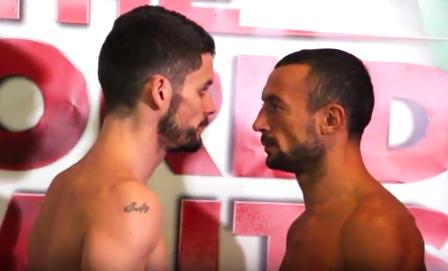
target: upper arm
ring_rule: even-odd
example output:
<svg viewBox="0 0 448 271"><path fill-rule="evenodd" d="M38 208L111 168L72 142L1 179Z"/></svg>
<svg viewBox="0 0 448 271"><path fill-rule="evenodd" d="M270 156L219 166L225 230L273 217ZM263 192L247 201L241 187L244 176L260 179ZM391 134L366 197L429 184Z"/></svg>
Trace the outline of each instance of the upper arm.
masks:
<svg viewBox="0 0 448 271"><path fill-rule="evenodd" d="M159 240L155 248L149 257L147 266L147 270L154 271L163 271L168 270L167 263L166 247L165 244L164 240L162 236L160 236Z"/></svg>
<svg viewBox="0 0 448 271"><path fill-rule="evenodd" d="M405 262L405 250L398 223L389 217L381 214L368 214L352 218L344 228L342 236L342 248L345 264L347 270L376 270L380 271L397 270L403 270Z"/></svg>
<svg viewBox="0 0 448 271"><path fill-rule="evenodd" d="M84 242L81 267L81 270L85 271L120 270L142 270L144 266L144 248L140 245L127 241L120 240L111 235L100 230L98 231L91 231Z"/></svg>
<svg viewBox="0 0 448 271"><path fill-rule="evenodd" d="M90 228L85 237L83 242L82 265L82 270L141 270L146 266L148 257L155 249L160 237L160 226L161 222L160 213L160 204L157 198L151 193L141 187L132 184L127 187L119 187L118 190L113 192L113 200L95 220L94 225Z"/></svg>

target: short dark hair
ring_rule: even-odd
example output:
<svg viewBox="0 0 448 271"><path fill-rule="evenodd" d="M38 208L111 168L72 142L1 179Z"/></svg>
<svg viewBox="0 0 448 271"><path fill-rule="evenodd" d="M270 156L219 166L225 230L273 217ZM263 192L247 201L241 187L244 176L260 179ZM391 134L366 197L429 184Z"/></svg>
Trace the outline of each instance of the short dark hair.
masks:
<svg viewBox="0 0 448 271"><path fill-rule="evenodd" d="M308 49L295 52L286 56L277 63L275 68L292 64L305 64L310 66L310 70L309 75L315 86L309 93L307 106L309 111L314 112L323 106L333 101L338 103L346 110L348 117L348 125L347 129L349 138L360 138L365 128L370 121L374 105L374 97L373 88L370 76L367 69L359 58L347 52L341 50L329 48L321 49Z"/></svg>
<svg viewBox="0 0 448 271"><path fill-rule="evenodd" d="M98 76L103 91L106 114L116 111L127 114L134 109L139 98L146 81L155 74L160 74L167 77L175 89L182 85L187 74L199 68L201 64L201 55L205 53L215 54L215 44L213 38L201 26L179 13L157 6L144 5L136 8L122 15L115 20L113 27L102 46L99 56L98 69Z"/></svg>

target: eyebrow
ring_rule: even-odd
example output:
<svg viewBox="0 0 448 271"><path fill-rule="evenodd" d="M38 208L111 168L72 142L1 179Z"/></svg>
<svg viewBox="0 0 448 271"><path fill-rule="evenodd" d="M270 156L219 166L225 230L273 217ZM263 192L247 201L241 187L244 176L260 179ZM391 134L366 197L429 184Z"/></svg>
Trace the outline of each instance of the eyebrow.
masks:
<svg viewBox="0 0 448 271"><path fill-rule="evenodd" d="M283 105L285 105L285 103L282 99L277 96L273 94L269 94L271 95L267 95L264 97L262 97L262 100L265 102L274 102L279 103Z"/></svg>

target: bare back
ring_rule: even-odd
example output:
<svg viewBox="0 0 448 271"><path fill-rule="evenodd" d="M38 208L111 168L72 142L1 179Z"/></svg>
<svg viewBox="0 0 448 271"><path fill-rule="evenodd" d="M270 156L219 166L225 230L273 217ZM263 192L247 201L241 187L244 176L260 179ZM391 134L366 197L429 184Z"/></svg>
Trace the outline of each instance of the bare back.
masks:
<svg viewBox="0 0 448 271"><path fill-rule="evenodd" d="M340 206L332 206L327 209L312 211L305 211L290 227L287 238L287 250L281 266L280 270L341 270L345 271L356 270L379 270L388 271L397 270L410 271L425 270L424 261L424 246L422 238L414 222L413 218L401 203L382 187L378 187L360 196L352 202L348 202Z"/></svg>
<svg viewBox="0 0 448 271"><path fill-rule="evenodd" d="M113 265L112 259L117 258L116 254L123 253L114 250L114 246L119 250L131 242L136 248L141 250L138 258L129 257L129 261L135 261L126 266L133 267L125 270L144 270L151 263L151 254L164 253L163 243L160 234L160 208L157 198L141 183L131 180L115 179L109 174L82 168L76 165L57 176L50 186L43 202L37 219L31 233L29 241L29 253L28 270L118 270L122 263L116 264L116 269L111 269L99 262L104 258L109 264ZM132 234L135 229L136 236L142 240L135 242L125 234ZM160 255L156 255L161 261L166 260ZM130 224L132 230L127 229ZM164 266L164 263L155 265ZM126 206L130 212L125 211Z"/></svg>

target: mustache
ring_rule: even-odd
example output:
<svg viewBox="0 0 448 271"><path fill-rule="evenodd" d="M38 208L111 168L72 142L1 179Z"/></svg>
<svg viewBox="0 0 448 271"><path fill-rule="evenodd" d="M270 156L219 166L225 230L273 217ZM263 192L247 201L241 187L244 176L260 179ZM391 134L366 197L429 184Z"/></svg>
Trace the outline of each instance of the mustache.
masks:
<svg viewBox="0 0 448 271"><path fill-rule="evenodd" d="M261 139L261 143L265 146L273 146L277 145L276 140L264 134L262 134Z"/></svg>
<svg viewBox="0 0 448 271"><path fill-rule="evenodd" d="M200 122L198 126L201 127L205 127L209 125L209 121L210 122L208 117L205 117L203 121Z"/></svg>

